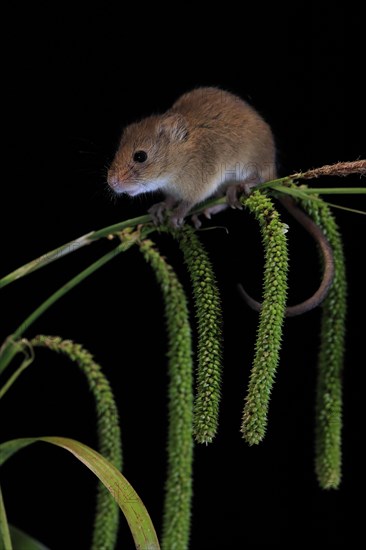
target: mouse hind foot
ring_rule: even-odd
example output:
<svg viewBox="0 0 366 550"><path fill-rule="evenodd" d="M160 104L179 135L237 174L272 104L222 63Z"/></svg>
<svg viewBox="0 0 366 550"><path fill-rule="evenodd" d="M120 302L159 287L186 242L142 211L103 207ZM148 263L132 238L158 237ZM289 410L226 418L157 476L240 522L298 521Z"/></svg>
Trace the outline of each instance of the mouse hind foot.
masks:
<svg viewBox="0 0 366 550"><path fill-rule="evenodd" d="M198 229L201 227L202 223L200 219L200 216L204 216L206 218L210 220L212 215L214 215L226 209L227 209L228 205L226 204L218 204L220 205L215 205L207 208L202 211L202 212L198 214L192 215L191 219L193 224L196 229Z"/></svg>

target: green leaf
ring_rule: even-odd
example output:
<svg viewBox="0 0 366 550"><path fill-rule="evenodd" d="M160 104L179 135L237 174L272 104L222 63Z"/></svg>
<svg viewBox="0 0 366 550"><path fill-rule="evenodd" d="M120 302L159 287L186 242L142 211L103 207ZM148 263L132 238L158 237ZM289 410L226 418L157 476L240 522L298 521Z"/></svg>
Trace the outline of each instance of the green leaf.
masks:
<svg viewBox="0 0 366 550"><path fill-rule="evenodd" d="M1 486L0 488L0 550L12 550L11 537L10 539L9 527L6 514L5 507L2 495Z"/></svg>
<svg viewBox="0 0 366 550"><path fill-rule="evenodd" d="M13 526L9 526L10 530L11 538L14 550L49 550L49 547L47 547L43 544L24 532ZM0 543L0 550L1 548L1 540Z"/></svg>
<svg viewBox="0 0 366 550"><path fill-rule="evenodd" d="M46 442L63 448L69 451L92 471L106 487L110 492L122 511L128 523L137 549L142 550L159 550L160 546L153 525L146 509L140 498L133 488L121 473L101 455L89 447L77 441L68 438L58 437L40 437L38 438L27 438L12 440L5 442L0 445L0 466L16 452L32 443L40 441Z"/></svg>
<svg viewBox="0 0 366 550"><path fill-rule="evenodd" d="M10 388L25 369L33 362L34 358L34 354L33 349L26 340L20 342L14 342L15 347L18 351L22 351L24 355L24 358L21 364L17 369L10 377L8 380L0 390L0 400Z"/></svg>

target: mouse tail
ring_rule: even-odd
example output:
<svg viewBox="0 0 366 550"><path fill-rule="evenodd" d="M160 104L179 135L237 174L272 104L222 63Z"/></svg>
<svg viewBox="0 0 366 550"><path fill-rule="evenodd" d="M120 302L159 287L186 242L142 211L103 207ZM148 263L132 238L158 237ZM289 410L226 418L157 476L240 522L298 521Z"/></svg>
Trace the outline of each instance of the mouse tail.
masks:
<svg viewBox="0 0 366 550"><path fill-rule="evenodd" d="M306 230L314 239L319 246L323 259L324 268L322 280L317 290L311 297L300 303L286 308L286 317L292 317L300 315L315 308L323 302L327 295L332 283L334 276L334 262L332 249L326 237L320 227L302 210L297 206L295 201L291 197L283 196L278 199L286 209ZM261 311L262 304L251 297L245 290L240 283L238 289L243 299L254 311Z"/></svg>

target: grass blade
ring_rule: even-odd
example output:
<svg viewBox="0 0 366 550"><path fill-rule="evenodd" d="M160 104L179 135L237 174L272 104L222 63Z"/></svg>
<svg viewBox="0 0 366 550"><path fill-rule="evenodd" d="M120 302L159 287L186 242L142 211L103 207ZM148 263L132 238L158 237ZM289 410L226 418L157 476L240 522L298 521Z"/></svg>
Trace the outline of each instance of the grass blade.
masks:
<svg viewBox="0 0 366 550"><path fill-rule="evenodd" d="M160 548L153 524L144 505L137 493L121 473L109 462L101 455L89 447L77 441L68 438L58 437L41 437L37 438L28 438L12 440L5 442L0 445L0 466L15 453L21 449L33 443L40 441L49 443L65 449L71 453L94 473L110 492L122 511L128 523L137 549L142 550L159 550Z"/></svg>
<svg viewBox="0 0 366 550"><path fill-rule="evenodd" d="M5 507L2 495L1 486L0 488L0 550L11 550L13 549L10 536L9 527L6 514Z"/></svg>
<svg viewBox="0 0 366 550"><path fill-rule="evenodd" d="M38 541L28 534L17 528L11 525L9 526L10 530L11 538L13 544L14 550L51 550L39 541Z"/></svg>

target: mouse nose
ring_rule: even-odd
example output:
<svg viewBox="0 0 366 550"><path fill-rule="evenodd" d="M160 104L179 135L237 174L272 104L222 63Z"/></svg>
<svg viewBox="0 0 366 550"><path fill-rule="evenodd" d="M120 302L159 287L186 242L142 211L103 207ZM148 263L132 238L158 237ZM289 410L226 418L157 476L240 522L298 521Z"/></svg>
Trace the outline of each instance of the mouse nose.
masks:
<svg viewBox="0 0 366 550"><path fill-rule="evenodd" d="M114 172L110 171L108 172L107 181L109 186L113 189L117 188L119 184L119 180L118 175Z"/></svg>

